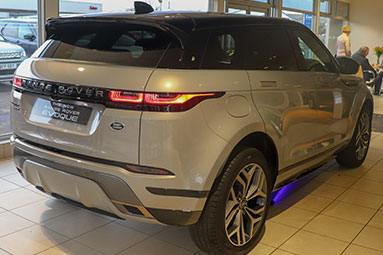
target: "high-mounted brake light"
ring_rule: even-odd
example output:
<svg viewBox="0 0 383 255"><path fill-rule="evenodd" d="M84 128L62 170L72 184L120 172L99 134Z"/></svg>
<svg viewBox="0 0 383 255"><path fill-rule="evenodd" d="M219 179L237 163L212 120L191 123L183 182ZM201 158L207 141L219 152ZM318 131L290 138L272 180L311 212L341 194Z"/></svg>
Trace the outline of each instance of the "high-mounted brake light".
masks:
<svg viewBox="0 0 383 255"><path fill-rule="evenodd" d="M215 96L215 93L195 94L169 94L171 95L165 94L161 94L147 93L149 94L145 94L145 103L155 105L166 105L183 104L192 99L198 97L208 97Z"/></svg>
<svg viewBox="0 0 383 255"><path fill-rule="evenodd" d="M22 87L22 79L18 77L15 76L13 79L13 83L15 86Z"/></svg>
<svg viewBox="0 0 383 255"><path fill-rule="evenodd" d="M109 94L109 98L114 102L130 103L139 104L143 103L144 95L143 93L131 92L116 91L112 90Z"/></svg>

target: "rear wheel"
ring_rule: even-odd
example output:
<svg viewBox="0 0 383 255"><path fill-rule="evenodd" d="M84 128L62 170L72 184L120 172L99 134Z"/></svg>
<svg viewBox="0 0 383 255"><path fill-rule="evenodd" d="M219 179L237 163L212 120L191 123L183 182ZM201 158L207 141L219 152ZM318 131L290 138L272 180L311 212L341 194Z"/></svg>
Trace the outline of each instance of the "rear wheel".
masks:
<svg viewBox="0 0 383 255"><path fill-rule="evenodd" d="M336 159L339 164L344 167L351 168L355 168L360 166L364 161L367 155L369 147L371 136L371 128L372 114L371 109L365 106L361 112L355 129L351 140L348 146L342 151L338 154Z"/></svg>
<svg viewBox="0 0 383 255"><path fill-rule="evenodd" d="M267 215L270 203L272 184L272 180L269 167L265 158L257 149L251 148L246 148L236 155L224 171L225 171L209 198L200 219L197 224L190 226L190 232L193 239L200 249L211 254L222 255L242 255L246 254L254 248L257 243Z"/></svg>

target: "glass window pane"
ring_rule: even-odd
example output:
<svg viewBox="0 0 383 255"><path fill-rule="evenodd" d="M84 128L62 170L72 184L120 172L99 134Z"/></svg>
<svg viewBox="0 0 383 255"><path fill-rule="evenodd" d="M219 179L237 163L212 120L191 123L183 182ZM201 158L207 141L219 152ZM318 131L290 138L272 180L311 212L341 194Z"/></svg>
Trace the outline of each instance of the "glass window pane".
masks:
<svg viewBox="0 0 383 255"><path fill-rule="evenodd" d="M75 25L61 25L56 34L52 37L53 43L48 46L42 57L63 59L80 60L95 62L101 62L120 65L152 67L156 66L171 41L169 35L151 27L141 26L132 26L109 23L102 24L89 22L82 24L78 23Z"/></svg>
<svg viewBox="0 0 383 255"><path fill-rule="evenodd" d="M207 69L243 69L244 63L243 58L243 54L242 49L244 49L243 44L245 41L240 32L238 31L232 32L226 31L222 33L218 32L213 32L210 37L202 65L202 68Z"/></svg>
<svg viewBox="0 0 383 255"><path fill-rule="evenodd" d="M295 31L294 34L295 43L298 44L298 48L303 58L303 71L322 72L328 72L335 71L334 65L332 64L331 57L314 38L309 32L303 31Z"/></svg>
<svg viewBox="0 0 383 255"><path fill-rule="evenodd" d="M250 70L280 70L297 71L298 69L296 61L287 33L283 30L275 29L272 30L260 28L250 29L249 37L250 35L250 41L248 46L249 50L246 54L247 57L246 62L246 68Z"/></svg>
<svg viewBox="0 0 383 255"><path fill-rule="evenodd" d="M24 38L24 34L29 33L37 37L37 0L18 1L13 0L9 1L3 1L1 6L3 10L10 10L0 12L0 31L5 36L0 36L1 45L0 46L0 100L0 136L7 135L11 133L10 122L10 106L9 97L11 88L10 83L13 79L13 75L17 67L26 57L31 55L37 48L37 39L34 40ZM35 24L35 29L31 30L31 23Z"/></svg>
<svg viewBox="0 0 383 255"><path fill-rule="evenodd" d="M331 0L320 0L320 12L330 14L331 12Z"/></svg>
<svg viewBox="0 0 383 255"><path fill-rule="evenodd" d="M312 12L313 10L313 0L283 0L282 6L286 8L290 8L300 10Z"/></svg>
<svg viewBox="0 0 383 255"><path fill-rule="evenodd" d="M313 15L309 14L302 13L298 12L283 10L282 13L282 18L288 18L288 19L296 21L303 24L309 28L312 29L313 27Z"/></svg>
<svg viewBox="0 0 383 255"><path fill-rule="evenodd" d="M228 13L233 14L247 14L247 11L243 9L229 8L228 9Z"/></svg>
<svg viewBox="0 0 383 255"><path fill-rule="evenodd" d="M268 0L251 0L257 2L268 3Z"/></svg>
<svg viewBox="0 0 383 255"><path fill-rule="evenodd" d="M342 2L338 2L337 9L337 16L348 17L349 15L349 8L350 4L348 3Z"/></svg>
<svg viewBox="0 0 383 255"><path fill-rule="evenodd" d="M265 12L257 11L251 11L250 14L256 16L266 16L266 13Z"/></svg>

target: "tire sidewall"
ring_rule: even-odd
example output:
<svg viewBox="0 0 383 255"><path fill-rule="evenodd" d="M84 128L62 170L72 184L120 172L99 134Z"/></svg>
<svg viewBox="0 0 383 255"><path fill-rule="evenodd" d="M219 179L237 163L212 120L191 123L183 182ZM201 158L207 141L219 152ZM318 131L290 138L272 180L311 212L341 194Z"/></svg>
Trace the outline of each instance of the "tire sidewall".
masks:
<svg viewBox="0 0 383 255"><path fill-rule="evenodd" d="M223 246L225 251L231 251L224 254L246 254L256 246L260 239L261 235L268 212L271 198L272 182L272 177L270 169L264 156L257 149L251 148L246 148L239 153L230 163L226 170L226 178L222 180L225 186L224 191L219 195L220 201L218 201L217 220L218 231L217 232L217 236ZM227 237L225 226L225 218L226 202L228 198L230 190L234 182L234 181L241 169L251 163L255 163L261 166L265 174L267 183L267 199L264 213L260 222L260 226L254 236L248 243L241 247L234 246Z"/></svg>

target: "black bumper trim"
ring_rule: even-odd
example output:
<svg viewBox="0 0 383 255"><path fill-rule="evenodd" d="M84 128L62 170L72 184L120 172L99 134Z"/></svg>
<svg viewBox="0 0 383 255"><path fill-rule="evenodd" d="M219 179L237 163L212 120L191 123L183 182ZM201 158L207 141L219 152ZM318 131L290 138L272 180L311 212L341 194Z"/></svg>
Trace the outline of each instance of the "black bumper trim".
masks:
<svg viewBox="0 0 383 255"><path fill-rule="evenodd" d="M202 211L192 211L188 212L177 210L156 209L152 208L147 208L147 209L158 221L168 225L188 226L197 223L202 213Z"/></svg>
<svg viewBox="0 0 383 255"><path fill-rule="evenodd" d="M209 192L210 191L200 191L192 190L172 189L160 188L150 187L146 187L147 190L151 193L156 195L167 196L177 196L181 197L200 198L205 198L208 196Z"/></svg>

